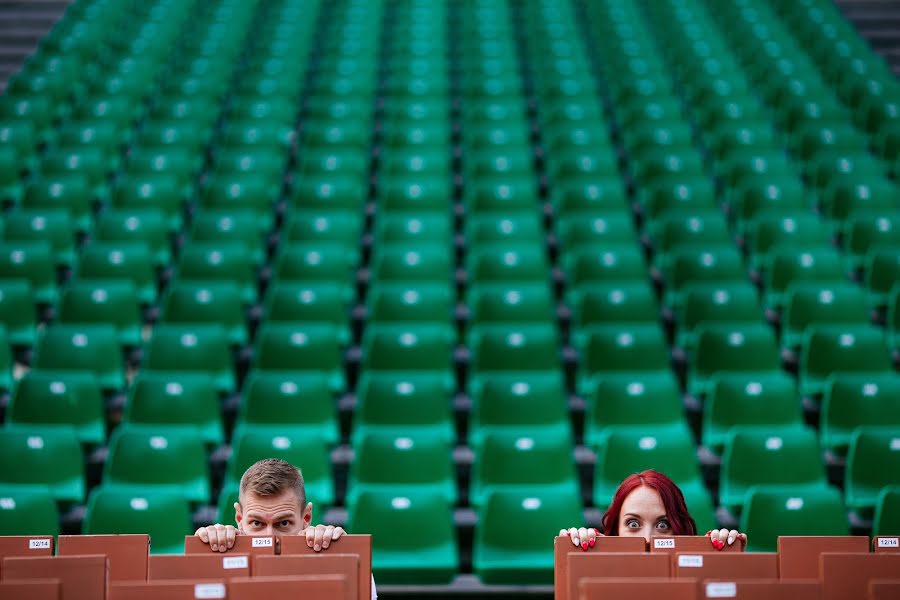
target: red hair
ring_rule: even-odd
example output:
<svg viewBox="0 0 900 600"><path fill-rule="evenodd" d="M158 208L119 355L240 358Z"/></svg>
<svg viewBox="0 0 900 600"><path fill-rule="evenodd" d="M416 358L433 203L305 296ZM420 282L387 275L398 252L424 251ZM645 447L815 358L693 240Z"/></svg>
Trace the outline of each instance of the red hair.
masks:
<svg viewBox="0 0 900 600"><path fill-rule="evenodd" d="M628 476L621 484L616 492L609 507L602 518L603 533L608 536L618 536L619 520L623 503L630 493L639 487L646 486L656 491L659 495L663 504L673 535L697 535L697 528L694 520L689 514L683 494L676 484L664 474L653 470L648 470Z"/></svg>

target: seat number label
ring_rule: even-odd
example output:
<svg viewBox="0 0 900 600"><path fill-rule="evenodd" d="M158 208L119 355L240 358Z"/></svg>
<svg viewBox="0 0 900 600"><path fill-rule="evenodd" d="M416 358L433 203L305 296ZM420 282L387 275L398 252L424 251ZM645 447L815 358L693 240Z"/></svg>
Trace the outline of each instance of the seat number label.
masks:
<svg viewBox="0 0 900 600"><path fill-rule="evenodd" d="M878 547L883 548L896 548L900 547L900 538L894 537L883 537L878 539Z"/></svg>
<svg viewBox="0 0 900 600"><path fill-rule="evenodd" d="M29 549L51 549L51 539L30 539L29 542Z"/></svg>
<svg viewBox="0 0 900 600"><path fill-rule="evenodd" d="M706 598L732 598L737 596L736 584L733 582L716 582L706 584L705 592Z"/></svg>
<svg viewBox="0 0 900 600"><path fill-rule="evenodd" d="M199 600L210 599L222 599L226 598L225 588L224 584L195 584L194 593L195 598Z"/></svg>
<svg viewBox="0 0 900 600"><path fill-rule="evenodd" d="M232 557L223 557L223 569L239 569L248 567L248 556L234 556Z"/></svg>
<svg viewBox="0 0 900 600"><path fill-rule="evenodd" d="M268 537L259 537L257 538L253 538L252 543L252 547L256 548L261 547L273 547L273 539Z"/></svg>
<svg viewBox="0 0 900 600"><path fill-rule="evenodd" d="M654 539L654 548L659 549L672 549L676 547L675 539Z"/></svg>
<svg viewBox="0 0 900 600"><path fill-rule="evenodd" d="M703 567L703 563L704 563L702 555L678 555L678 567L698 568Z"/></svg>

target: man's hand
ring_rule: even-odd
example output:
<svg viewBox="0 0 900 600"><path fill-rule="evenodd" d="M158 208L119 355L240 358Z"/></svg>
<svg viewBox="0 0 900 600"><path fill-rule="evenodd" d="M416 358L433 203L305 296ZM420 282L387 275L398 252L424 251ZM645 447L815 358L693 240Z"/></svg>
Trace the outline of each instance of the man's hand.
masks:
<svg viewBox="0 0 900 600"><path fill-rule="evenodd" d="M328 548L331 543L338 540L345 532L342 527L328 526L320 524L313 527L308 527L305 529L306 539L308 547L313 548L316 552Z"/></svg>
<svg viewBox="0 0 900 600"><path fill-rule="evenodd" d="M223 553L232 548L235 542L235 538L238 533L235 527L230 525L215 524L197 529L195 536L199 537L204 543L208 543L212 551Z"/></svg>

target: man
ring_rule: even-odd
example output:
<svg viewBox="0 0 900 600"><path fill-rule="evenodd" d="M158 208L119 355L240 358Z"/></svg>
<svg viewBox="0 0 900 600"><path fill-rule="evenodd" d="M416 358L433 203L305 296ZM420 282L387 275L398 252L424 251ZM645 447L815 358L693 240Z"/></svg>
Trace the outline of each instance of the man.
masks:
<svg viewBox="0 0 900 600"><path fill-rule="evenodd" d="M286 461L272 458L259 461L247 469L241 478L239 490L239 501L234 505L236 526L217 524L199 528L195 533L204 543L208 543L212 551L226 552L233 547L236 535L274 536L278 545L281 536L305 533L308 546L318 552L327 548L346 532L340 527L320 525L311 526L313 504L307 501L301 471ZM371 598L375 600L377 596L373 578Z"/></svg>

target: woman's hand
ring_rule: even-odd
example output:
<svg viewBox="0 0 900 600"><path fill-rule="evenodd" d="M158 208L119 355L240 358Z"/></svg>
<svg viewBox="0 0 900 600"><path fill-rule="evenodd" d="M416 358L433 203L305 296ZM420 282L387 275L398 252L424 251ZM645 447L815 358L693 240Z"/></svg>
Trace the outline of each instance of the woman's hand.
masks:
<svg viewBox="0 0 900 600"><path fill-rule="evenodd" d="M561 529L559 535L562 536L569 536L574 546L580 546L584 551L595 545L597 537L604 535L594 528L577 528L573 527L569 529Z"/></svg>
<svg viewBox="0 0 900 600"><path fill-rule="evenodd" d="M743 547L745 547L747 542L747 535L736 530L729 530L725 528L708 531L706 535L710 537L712 545L718 550L722 550L726 545L730 546L739 540Z"/></svg>

